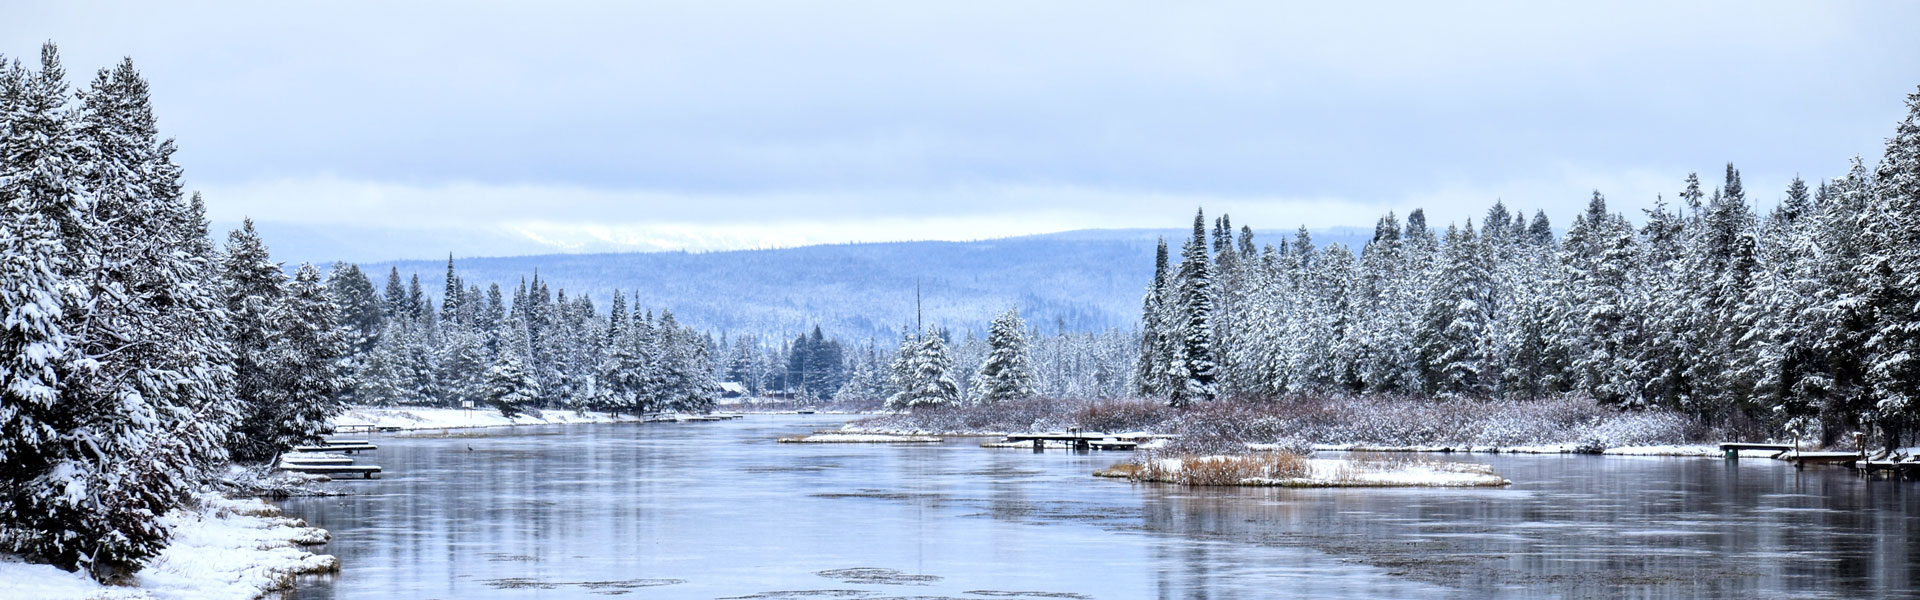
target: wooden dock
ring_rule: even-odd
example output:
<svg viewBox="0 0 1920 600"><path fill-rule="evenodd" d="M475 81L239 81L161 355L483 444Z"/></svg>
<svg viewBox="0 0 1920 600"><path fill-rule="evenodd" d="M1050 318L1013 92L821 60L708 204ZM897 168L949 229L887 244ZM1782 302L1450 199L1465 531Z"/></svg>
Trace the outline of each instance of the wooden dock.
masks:
<svg viewBox="0 0 1920 600"><path fill-rule="evenodd" d="M1136 449L1140 444L1155 438L1172 437L1168 436L1139 433L1113 434L1098 432L1085 432L1071 430L1067 432L1012 434L1005 437L1008 443L1030 442L1035 450L1043 450L1049 442L1058 442L1065 443L1077 450L1101 450L1128 451Z"/></svg>
<svg viewBox="0 0 1920 600"><path fill-rule="evenodd" d="M679 417L677 420L681 422L708 422L741 419L745 415L692 415Z"/></svg>
<svg viewBox="0 0 1920 600"><path fill-rule="evenodd" d="M1790 451L1796 448L1791 444L1725 442L1718 445L1719 449L1724 451L1731 450L1735 451L1754 450Z"/></svg>
<svg viewBox="0 0 1920 600"><path fill-rule="evenodd" d="M381 471L381 467L372 465L344 465L324 464L290 463L284 461L276 468L280 470L310 474L335 475L360 475L365 479L374 479Z"/></svg>
<svg viewBox="0 0 1920 600"><path fill-rule="evenodd" d="M351 454L355 452L369 452L377 450L377 446L370 444L353 444L349 445L296 446L292 450L296 452L318 453L329 452L339 452L347 454Z"/></svg>
<svg viewBox="0 0 1920 600"><path fill-rule="evenodd" d="M350 465L356 461L352 458L343 456L283 456L280 460L281 464L320 465Z"/></svg>
<svg viewBox="0 0 1920 600"><path fill-rule="evenodd" d="M1901 476L1910 477L1920 475L1920 461L1912 457L1905 457L1898 460L1863 460L1850 463L1849 466L1863 473L1889 473Z"/></svg>
<svg viewBox="0 0 1920 600"><path fill-rule="evenodd" d="M1775 457L1793 464L1797 468L1802 468L1810 464L1832 464L1849 465L1864 458L1862 454L1855 452L1804 452L1795 451L1784 453Z"/></svg>
<svg viewBox="0 0 1920 600"><path fill-rule="evenodd" d="M371 450L375 447L360 440L328 440L343 442L361 442L356 444L331 444L323 446L307 446L295 447L291 452L282 454L276 462L275 469L284 471L332 476L359 475L365 479L373 479L382 471L381 467L372 465L356 465L353 457L330 454L336 451L350 454L354 450Z"/></svg>

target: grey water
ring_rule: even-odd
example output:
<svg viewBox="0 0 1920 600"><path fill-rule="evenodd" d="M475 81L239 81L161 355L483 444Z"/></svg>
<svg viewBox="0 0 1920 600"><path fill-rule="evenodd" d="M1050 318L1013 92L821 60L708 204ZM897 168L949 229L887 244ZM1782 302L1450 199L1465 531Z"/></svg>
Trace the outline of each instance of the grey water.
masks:
<svg viewBox="0 0 1920 600"><path fill-rule="evenodd" d="M777 444L776 437L839 426L843 416L769 415L712 423L579 425L460 431L429 437L375 436L384 479L337 483L353 495L287 499L284 509L334 534L326 548L344 563L338 575L303 578L289 598L977 598L1915 598L1920 574L1920 483L1862 479L1841 468L1794 469L1778 461L1577 456L1434 456L1492 464L1515 485L1497 489L1331 489L1189 488L1090 477L1125 454L979 448L977 439L951 439L941 444Z"/></svg>

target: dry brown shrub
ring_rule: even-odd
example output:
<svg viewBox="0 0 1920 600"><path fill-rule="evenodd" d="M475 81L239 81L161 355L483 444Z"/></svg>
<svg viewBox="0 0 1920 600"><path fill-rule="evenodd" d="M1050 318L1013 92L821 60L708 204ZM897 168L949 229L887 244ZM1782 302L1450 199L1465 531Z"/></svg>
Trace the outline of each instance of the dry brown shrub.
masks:
<svg viewBox="0 0 1920 600"><path fill-rule="evenodd" d="M1150 457L1132 477L1137 480L1167 482L1203 486L1224 486L1241 485L1246 479L1292 479L1305 477L1310 473L1306 456L1287 452L1257 454L1204 456ZM1179 467L1170 468L1176 460Z"/></svg>

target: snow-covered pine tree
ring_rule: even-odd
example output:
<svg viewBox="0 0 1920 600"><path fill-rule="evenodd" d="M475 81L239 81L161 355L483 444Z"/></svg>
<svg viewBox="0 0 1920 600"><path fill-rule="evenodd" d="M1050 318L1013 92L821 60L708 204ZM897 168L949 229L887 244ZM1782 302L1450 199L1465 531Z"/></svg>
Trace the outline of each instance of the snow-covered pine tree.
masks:
<svg viewBox="0 0 1920 600"><path fill-rule="evenodd" d="M1873 415L1882 433L1882 442L1888 449L1900 446L1903 434L1920 422L1920 359L1920 317L1920 239L1920 91L1908 96L1909 113L1886 143L1886 149L1872 180L1877 212L1866 231L1874 250L1861 269L1870 283L1866 298L1875 315L1875 330L1867 343L1870 359L1867 377L1874 403Z"/></svg>
<svg viewBox="0 0 1920 600"><path fill-rule="evenodd" d="M878 350L871 341L863 348L856 350L852 372L847 381L834 396L837 402L861 405L882 405L897 391L893 387L889 370L879 357ZM740 351L736 344L736 352Z"/></svg>
<svg viewBox="0 0 1920 600"><path fill-rule="evenodd" d="M264 243L248 218L239 229L230 232L222 261L227 312L230 319L229 340L234 352L235 395L239 405L241 419L231 432L228 444L229 451L236 460L259 461L270 459L282 450L284 439L280 434L288 401L276 378L279 357L273 346L282 324L280 312L286 296L286 277L279 264L272 261Z"/></svg>
<svg viewBox="0 0 1920 600"><path fill-rule="evenodd" d="M1547 393L1558 367L1549 360L1551 343L1549 337L1555 329L1552 324L1555 292L1547 283L1553 281L1558 268L1550 225L1543 213L1537 211L1535 221L1548 234L1544 237L1533 235L1533 226L1516 227L1510 258L1500 263L1499 275L1512 295L1499 305L1498 314L1500 323L1497 354L1502 357L1499 388L1501 397L1533 399ZM1516 214L1515 225L1524 223Z"/></svg>
<svg viewBox="0 0 1920 600"><path fill-rule="evenodd" d="M1493 285L1490 253L1469 221L1464 229L1449 226L1445 239L1444 262L1439 274L1439 281L1424 322L1422 338L1428 343L1421 350L1428 393L1444 398L1461 396L1483 397L1489 392L1488 342L1492 336L1491 294Z"/></svg>
<svg viewBox="0 0 1920 600"><path fill-rule="evenodd" d="M327 286L341 324L347 331L347 340L352 351L357 354L369 351L376 341L383 321L379 299L370 280L356 264L341 262L333 265L328 274Z"/></svg>
<svg viewBox="0 0 1920 600"><path fill-rule="evenodd" d="M1174 407L1186 406L1195 401L1211 401L1218 396L1216 338L1213 323L1215 296L1211 266L1207 249L1206 223L1202 212L1197 211L1193 227L1193 236L1183 249L1179 273L1178 300L1180 317L1178 335L1181 341L1177 362L1182 379L1168 403Z"/></svg>
<svg viewBox="0 0 1920 600"><path fill-rule="evenodd" d="M952 376L952 360L945 341L939 332L931 329L905 347L911 350L904 353L895 366L895 386L900 390L886 403L890 410L916 410L954 405L960 400L959 388Z"/></svg>
<svg viewBox="0 0 1920 600"><path fill-rule="evenodd" d="M1641 395L1649 405L1671 409L1680 407L1690 395L1686 372L1691 353L1693 316L1687 308L1690 301L1685 276L1686 221L1684 217L1668 210L1664 201L1657 201L1654 208L1646 211L1646 222L1640 229L1634 268L1631 273L1629 314L1635 326L1645 332L1643 341L1632 358L1634 373L1628 376L1640 382ZM1692 193L1697 193L1697 177L1690 181Z"/></svg>
<svg viewBox="0 0 1920 600"><path fill-rule="evenodd" d="M1848 174L1823 187L1825 192L1816 226L1822 251L1817 268L1822 285L1821 298L1815 308L1825 314L1832 326L1817 333L1812 345L1828 368L1830 390L1821 410L1822 442L1830 444L1841 439L1847 432L1863 431L1873 404L1866 376L1870 363L1868 343L1874 331L1872 307L1868 300L1870 277L1863 277L1860 268L1875 251L1866 231L1871 216L1876 215L1872 176L1858 157L1853 159Z"/></svg>
<svg viewBox="0 0 1920 600"><path fill-rule="evenodd" d="M464 298L464 285L456 272L453 255L449 253L444 283L444 287L439 317L442 324L457 324L466 325L459 320L462 302Z"/></svg>
<svg viewBox="0 0 1920 600"><path fill-rule="evenodd" d="M329 430L329 421L346 408L339 396L346 383L339 370L349 348L318 270L310 264L302 264L287 287L284 299L275 312L275 335L269 346L275 402L279 405L269 409L277 414L266 434L276 450L284 450L294 445L316 442Z"/></svg>
<svg viewBox="0 0 1920 600"><path fill-rule="evenodd" d="M758 394L761 392L759 378L755 375L759 352L758 345L752 337L743 335L735 339L727 365L724 380L739 383L751 394Z"/></svg>
<svg viewBox="0 0 1920 600"><path fill-rule="evenodd" d="M1171 276L1169 250L1163 237L1157 245L1153 280L1149 284L1143 299L1142 319L1141 323L1142 337L1136 364L1137 394L1150 398L1165 398L1171 396L1167 380L1167 369L1172 359L1169 342L1171 329L1163 317L1166 312L1166 301Z"/></svg>
<svg viewBox="0 0 1920 600"><path fill-rule="evenodd" d="M1631 268L1635 241L1633 227L1624 217L1608 211L1604 198L1596 189L1585 212L1577 218L1567 235L1561 254L1564 300L1557 305L1556 321L1561 328L1555 341L1568 361L1570 382L1603 403L1637 407L1643 400L1636 382L1628 379L1630 361L1637 352L1635 332L1628 326L1628 273Z"/></svg>
<svg viewBox="0 0 1920 600"><path fill-rule="evenodd" d="M540 397L539 382L527 367L527 356L530 352L526 324L516 316L507 319L503 326L503 335L498 352L485 374L485 386L481 399L504 415L515 416L538 401Z"/></svg>
<svg viewBox="0 0 1920 600"><path fill-rule="evenodd" d="M1797 420L1795 429L1805 430L1828 388L1829 379L1811 344L1820 331L1829 327L1826 312L1818 310L1820 280L1817 270L1818 247L1813 228L1817 211L1811 189L1797 176L1790 184L1784 199L1765 221L1760 229L1755 288L1742 312L1752 315L1756 339L1751 364L1754 371L1756 407L1778 425Z"/></svg>
<svg viewBox="0 0 1920 600"><path fill-rule="evenodd" d="M416 386L417 372L424 367L418 364L412 351L414 330L404 319L388 320L373 348L357 361L361 365L354 382L354 401L377 406L416 405L426 404L424 394Z"/></svg>
<svg viewBox="0 0 1920 600"><path fill-rule="evenodd" d="M1034 371L1024 324L1016 309L1010 309L992 321L986 343L990 349L973 382L976 389L975 398L977 402L988 403L1032 397L1035 393Z"/></svg>
<svg viewBox="0 0 1920 600"><path fill-rule="evenodd" d="M386 320L390 322L398 320L411 320L410 305L404 282L396 267L390 267L389 275L385 284L382 306Z"/></svg>
<svg viewBox="0 0 1920 600"><path fill-rule="evenodd" d="M167 532L155 518L182 503L209 464L223 458L219 444L231 419L220 307L207 291L207 244L195 238L204 222L197 203L182 199L170 142L157 141L146 86L128 61L100 73L76 110L67 105L67 89L55 46L46 44L38 72L0 61L0 436L0 549L70 570L83 570L104 582L130 572L167 543Z"/></svg>

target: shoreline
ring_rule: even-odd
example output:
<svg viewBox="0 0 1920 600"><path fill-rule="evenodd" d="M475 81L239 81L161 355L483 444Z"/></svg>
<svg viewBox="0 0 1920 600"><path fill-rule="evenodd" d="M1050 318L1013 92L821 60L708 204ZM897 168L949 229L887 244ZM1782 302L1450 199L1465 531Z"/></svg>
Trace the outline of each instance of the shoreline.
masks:
<svg viewBox="0 0 1920 600"><path fill-rule="evenodd" d="M304 520L284 515L279 507L260 498L231 498L210 491L197 494L197 507L172 511L159 519L173 530L172 542L131 578L130 585L103 585L80 573L66 572L50 565L26 563L11 555L0 555L0 597L52 600L150 600L225 599L248 600L291 589L299 576L337 572L341 564L337 557L311 551L331 540L331 532L308 525Z"/></svg>
<svg viewBox="0 0 1920 600"><path fill-rule="evenodd" d="M1382 488L1394 487L1449 488L1494 488L1512 485L1510 480L1498 474L1488 465L1469 463L1399 458L1383 460L1352 457L1327 459L1284 453L1266 454L1215 455L1149 458L1144 462L1121 463L1093 473L1095 477L1125 479L1137 483L1165 483L1196 487Z"/></svg>
<svg viewBox="0 0 1920 600"><path fill-rule="evenodd" d="M542 411L537 415L525 413L511 417L504 416L494 409L468 409L421 407L387 407L353 406L332 421L335 430L345 427L370 427L383 430L415 431L441 429L467 429L543 425L634 423L646 422L643 417L591 411L554 410Z"/></svg>

